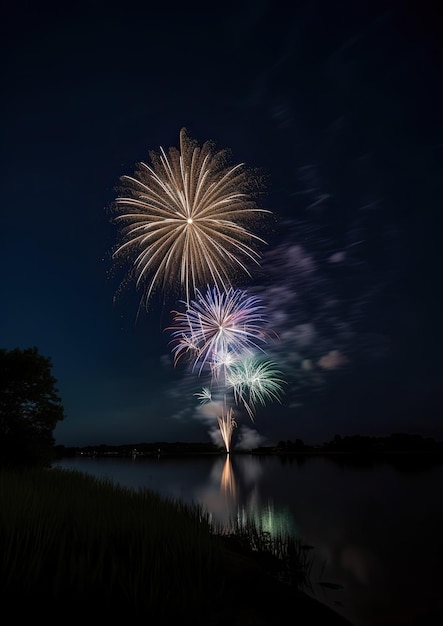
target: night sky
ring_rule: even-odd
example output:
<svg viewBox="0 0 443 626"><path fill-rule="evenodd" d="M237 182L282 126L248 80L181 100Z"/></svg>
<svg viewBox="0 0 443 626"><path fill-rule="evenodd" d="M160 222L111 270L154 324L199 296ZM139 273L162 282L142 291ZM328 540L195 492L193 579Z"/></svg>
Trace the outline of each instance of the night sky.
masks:
<svg viewBox="0 0 443 626"><path fill-rule="evenodd" d="M7 2L1 13L2 98L1 107L0 348L35 347L50 359L67 418L55 428L56 443L67 445L119 444L155 441L208 441L216 425L192 395L202 387L196 376L173 364L166 327L176 303L156 298L147 312L138 310L141 294L132 286L114 299L123 275L110 258L118 234L108 215L121 175L132 174L138 161L149 161L149 151L178 145L181 127L201 144L208 140L232 153L232 162L259 169L266 182L263 206L273 212L260 269L242 286L261 296L279 340L270 350L286 379L283 401L258 408L255 422L240 414L233 442L237 445L270 444L298 437L311 444L326 442L336 434L384 435L402 431L443 439L442 295L441 222L443 187L443 71L440 20L427 3L333 1L280 2L201 3L63 3Z"/></svg>

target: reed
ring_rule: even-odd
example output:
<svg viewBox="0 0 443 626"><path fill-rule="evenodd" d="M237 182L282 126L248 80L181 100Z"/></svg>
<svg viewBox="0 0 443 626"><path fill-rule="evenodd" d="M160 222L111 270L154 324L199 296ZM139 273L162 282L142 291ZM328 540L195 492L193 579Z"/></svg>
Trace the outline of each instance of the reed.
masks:
<svg viewBox="0 0 443 626"><path fill-rule="evenodd" d="M47 611L48 607L60 606L73 617L94 616L102 618L121 615L127 618L148 616L159 621L206 613L225 600L227 585L224 556L227 547L213 537L218 533L211 524L210 517L201 506L185 504L179 500L170 500L149 490L136 491L74 471L53 468L21 471L15 470L0 470L0 585L3 609L14 607L15 615L32 608L32 615ZM270 542L252 525L238 530L238 537L254 551L266 552L282 562L282 554L288 557L295 545L281 538Z"/></svg>
<svg viewBox="0 0 443 626"><path fill-rule="evenodd" d="M1 557L0 584L3 598L32 598L33 603L43 601L48 604L63 600L72 605L96 606L109 613L129 606L136 614L155 613L160 616L201 604L208 592L208 580L218 581L221 551L214 541L208 517L200 507L169 501L150 491L137 492L72 471L53 469L49 470L0 471L0 553Z"/></svg>
<svg viewBox="0 0 443 626"><path fill-rule="evenodd" d="M219 528L217 533L229 537L242 550L259 558L263 569L283 583L303 589L312 591L311 578L312 562L313 564L312 553L313 547L308 545L298 538L288 533L277 532L272 534L261 525L254 520L235 518L224 528Z"/></svg>

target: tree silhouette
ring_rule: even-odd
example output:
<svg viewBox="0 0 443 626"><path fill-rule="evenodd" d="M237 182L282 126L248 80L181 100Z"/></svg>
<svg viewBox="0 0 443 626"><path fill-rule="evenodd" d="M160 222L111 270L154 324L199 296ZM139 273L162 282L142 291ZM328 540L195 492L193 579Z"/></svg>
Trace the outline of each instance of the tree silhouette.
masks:
<svg viewBox="0 0 443 626"><path fill-rule="evenodd" d="M49 358L40 355L36 347L21 350L17 348L9 351L0 348L0 466L49 466L54 457L54 443L53 431L58 421L65 419L64 409L56 386L57 382L51 372L52 364Z"/></svg>

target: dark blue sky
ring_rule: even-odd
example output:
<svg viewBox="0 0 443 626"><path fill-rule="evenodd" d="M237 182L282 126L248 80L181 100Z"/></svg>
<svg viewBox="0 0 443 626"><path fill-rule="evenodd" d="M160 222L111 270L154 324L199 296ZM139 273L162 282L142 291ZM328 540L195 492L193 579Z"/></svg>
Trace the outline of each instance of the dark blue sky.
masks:
<svg viewBox="0 0 443 626"><path fill-rule="evenodd" d="M36 347L51 360L67 416L55 431L58 444L73 445L209 439L214 424L198 407L192 394L201 388L198 379L173 368L166 333L170 309L159 303L136 319L140 294L130 289L114 304L113 300L121 275L115 274L109 257L117 235L107 213L121 175L133 173L136 162L149 159L148 151L177 146L182 126L199 142L212 140L219 149L230 148L233 160L261 170L267 179L265 206L275 214L261 270L248 287L262 296L281 340L275 354L288 382L282 404L259 409L255 423L242 415L233 442L272 442L300 437L309 443L322 443L338 433L380 435L403 431L443 438L441 295L441 214L443 150L441 32L437 13L426 2L311 2L228 2L203 8L199 3L85 4L8 3L1 16L2 99L1 110L0 347Z"/></svg>

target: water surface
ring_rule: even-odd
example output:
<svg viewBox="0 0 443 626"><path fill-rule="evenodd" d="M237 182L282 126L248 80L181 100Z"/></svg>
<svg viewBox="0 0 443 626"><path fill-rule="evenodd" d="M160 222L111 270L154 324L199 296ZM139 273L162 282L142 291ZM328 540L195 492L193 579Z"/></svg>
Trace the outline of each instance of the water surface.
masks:
<svg viewBox="0 0 443 626"><path fill-rule="evenodd" d="M57 465L112 480L124 486L137 489L150 488L166 497L201 504L218 524L228 524L234 519L253 519L271 533L291 533L313 547L312 594L358 626L418 626L443 624L442 576L443 538L443 507L442 502L443 464L384 463L350 464L342 457L284 457L233 455L168 458L164 455L131 459L78 457L61 460Z"/></svg>

